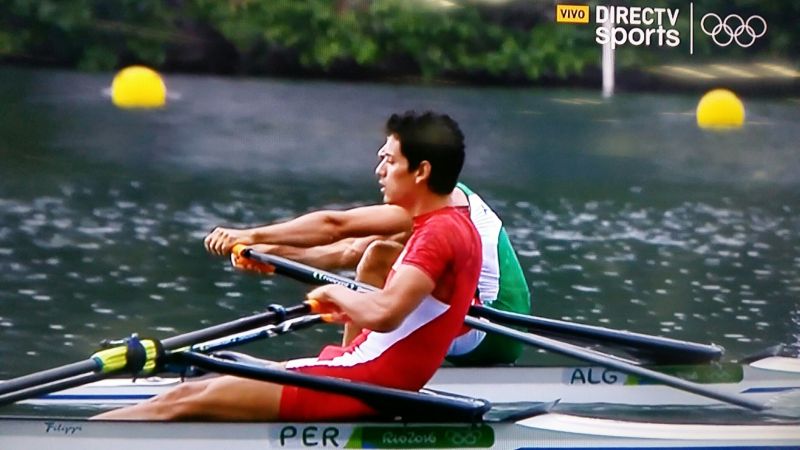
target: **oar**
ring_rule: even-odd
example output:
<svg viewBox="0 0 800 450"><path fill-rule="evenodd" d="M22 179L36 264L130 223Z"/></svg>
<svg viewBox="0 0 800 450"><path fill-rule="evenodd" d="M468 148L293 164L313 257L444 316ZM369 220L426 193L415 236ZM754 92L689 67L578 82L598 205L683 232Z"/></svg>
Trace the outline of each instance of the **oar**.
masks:
<svg viewBox="0 0 800 450"><path fill-rule="evenodd" d="M142 345L145 355L138 354L134 355L129 354L126 346L119 346L99 351L86 360L23 376L0 383L0 396L14 392L71 378L82 376L89 372L95 373L103 378L125 370L130 358L138 359L145 358L145 363L155 358L160 350L156 346L155 341L142 339ZM286 308L275 306L269 311L165 339L160 342L164 350L173 350L201 342L221 337L271 323L281 322L287 318L300 316L311 312L311 302L305 302L298 305ZM5 397L0 397L0 404L4 404L1 400Z"/></svg>
<svg viewBox="0 0 800 450"><path fill-rule="evenodd" d="M467 316L464 323L473 328L511 338L526 344L595 364L621 372L636 375L656 381L665 385L706 397L758 411L767 409L766 405L738 395L723 393L693 382L625 362L619 359L609 358L605 354L571 344L530 333L520 331L473 317Z"/></svg>
<svg viewBox="0 0 800 450"><path fill-rule="evenodd" d="M226 349L234 346L238 346L264 339L271 338L310 327L321 323L333 321L329 315L315 314L313 315L305 315L290 319L277 324L272 324L239 333L192 345L186 350L202 353L208 353Z"/></svg>
<svg viewBox="0 0 800 450"><path fill-rule="evenodd" d="M264 268L264 272L271 272L291 278L304 283L319 285L326 284L336 284L345 286L353 290L362 291L370 291L375 289L375 287L358 281L322 270L278 256L255 251L251 248L241 244L236 244L232 249L232 253L250 260L268 266Z"/></svg>
<svg viewBox="0 0 800 450"><path fill-rule="evenodd" d="M719 359L725 350L720 346L703 344L669 338L607 328L503 311L479 305L471 305L469 315L486 318L496 323L512 326L524 327L533 332L555 337L616 346L641 359L645 359L654 364L692 364L705 363Z"/></svg>
<svg viewBox="0 0 800 450"><path fill-rule="evenodd" d="M328 317L318 315L307 315L287 320L278 324L273 324L204 342L187 347L182 347L178 351L192 351L204 353L216 351L252 342L261 339L269 338L312 326L321 322L328 321ZM50 393L64 390L98 381L107 377L107 373L99 372L89 372L80 375L55 381L51 383L36 385L26 389L19 390L0 396L0 405L7 405L22 400L37 398Z"/></svg>
<svg viewBox="0 0 800 450"><path fill-rule="evenodd" d="M692 382L639 366L631 364L616 358L610 358L605 354L534 334L520 331L467 316L464 323L469 326L484 331L495 333L524 343L622 372L644 377L672 387L724 402L759 411L766 409L765 405L737 395L722 393ZM307 266L270 255L255 252L245 247L234 248L240 255L275 267L275 273L281 273L307 281L321 280L346 286L352 289L371 290L375 288L347 278L314 269Z"/></svg>
<svg viewBox="0 0 800 450"><path fill-rule="evenodd" d="M193 366L212 372L302 387L356 397L383 414L398 415L416 420L463 421L478 421L491 406L487 401L466 397L440 393L423 393L389 388L334 378L309 375L246 362L226 360L204 355L200 352L210 352L249 342L266 337L271 337L308 327L329 319L323 315L307 315L275 325L268 325L258 329L244 332L168 352L162 357L165 363L182 367ZM59 381L75 385L81 384L85 381L93 381L98 374L90 373L79 377ZM18 391L7 395L14 396L24 392L30 394L38 387L28 390Z"/></svg>
<svg viewBox="0 0 800 450"><path fill-rule="evenodd" d="M693 364L719 359L723 352L721 347L661 337L557 320L498 311L487 307L471 306L470 315L488 318L496 322L514 326L522 326L534 331L571 339L578 339L594 343L611 344L624 347L636 356L640 356L654 363L667 364ZM248 259L273 267L274 272L309 284L340 284L352 289L364 291L375 289L372 286L278 256L257 252L246 246L239 244L233 247L233 252Z"/></svg>

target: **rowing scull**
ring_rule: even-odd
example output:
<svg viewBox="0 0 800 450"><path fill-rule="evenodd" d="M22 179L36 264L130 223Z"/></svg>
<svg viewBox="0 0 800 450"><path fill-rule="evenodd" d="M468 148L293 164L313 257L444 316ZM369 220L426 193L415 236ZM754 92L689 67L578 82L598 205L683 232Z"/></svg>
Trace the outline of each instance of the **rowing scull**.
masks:
<svg viewBox="0 0 800 450"><path fill-rule="evenodd" d="M486 399L493 403L528 402L547 402L558 400L563 404L608 404L654 406L663 405L708 406L721 405L714 400L690 394L661 385L650 383L643 379L600 367L535 367L441 368L426 387L440 391ZM711 388L765 401L776 395L800 391L800 359L770 356L746 365L722 364L679 366L660 369L669 373L704 384ZM53 405L119 405L136 403L168 390L182 382L179 378L152 377L133 381L126 379L109 379L28 400L28 404Z"/></svg>

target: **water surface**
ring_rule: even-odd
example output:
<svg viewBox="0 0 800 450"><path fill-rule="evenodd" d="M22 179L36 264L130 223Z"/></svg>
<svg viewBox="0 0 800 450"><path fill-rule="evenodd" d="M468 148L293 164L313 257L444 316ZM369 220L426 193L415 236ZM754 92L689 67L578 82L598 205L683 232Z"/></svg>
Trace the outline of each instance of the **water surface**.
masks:
<svg viewBox="0 0 800 450"><path fill-rule="evenodd" d="M380 201L374 177L375 151L383 142L382 125L389 114L411 108L447 112L460 122L467 138L468 159L462 179L483 195L504 219L533 291L534 311L539 315L723 345L732 360L781 342L796 351L800 326L800 218L797 101L745 99L749 123L742 129L718 134L697 129L693 116L697 95L621 94L604 101L596 91L418 86L176 76L166 78L171 93L180 96L161 111L116 110L101 92L110 84L111 74L0 69L0 97L5 117L0 126L0 377L5 378L86 358L101 340L135 333L162 338L252 313L271 303L295 304L308 288L289 280L234 273L224 260L205 254L201 240L213 226L267 223L322 208L343 208ZM278 359L311 354L340 336L334 327L322 327L245 348L257 354ZM545 357L532 349L523 356L524 363L541 362Z"/></svg>

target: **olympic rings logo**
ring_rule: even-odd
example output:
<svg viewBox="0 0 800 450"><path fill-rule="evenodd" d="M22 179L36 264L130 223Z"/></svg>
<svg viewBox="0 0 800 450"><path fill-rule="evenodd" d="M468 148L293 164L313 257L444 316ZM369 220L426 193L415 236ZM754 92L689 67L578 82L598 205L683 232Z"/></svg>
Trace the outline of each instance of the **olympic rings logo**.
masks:
<svg viewBox="0 0 800 450"><path fill-rule="evenodd" d="M736 14L730 14L723 21L718 14L713 13L707 13L701 20L701 28L719 47L725 47L735 41L741 47L745 48L749 47L759 38L765 35L767 31L767 24L763 17L756 15L749 17L746 21L740 16ZM709 30L706 26L706 19L714 19L709 23L714 23L713 27Z"/></svg>
<svg viewBox="0 0 800 450"><path fill-rule="evenodd" d="M445 438L451 443L456 446L473 446L477 444L482 435L482 432L478 430L467 430L463 431L447 430Z"/></svg>

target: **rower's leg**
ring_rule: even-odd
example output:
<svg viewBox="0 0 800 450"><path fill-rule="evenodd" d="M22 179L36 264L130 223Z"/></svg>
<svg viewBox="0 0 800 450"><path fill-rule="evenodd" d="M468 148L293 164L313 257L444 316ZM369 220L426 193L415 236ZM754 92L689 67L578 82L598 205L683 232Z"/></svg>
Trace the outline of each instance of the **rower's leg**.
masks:
<svg viewBox="0 0 800 450"><path fill-rule="evenodd" d="M381 240L375 240L367 248L357 266L356 271L356 279L362 282L382 289L392 265L395 261L403 249L403 245L395 241Z"/></svg>
<svg viewBox="0 0 800 450"><path fill-rule="evenodd" d="M103 413L92 418L104 420L182 420L197 419L223 421L272 421L278 419L282 389L282 385L243 378L228 376L222 376L206 380L186 382L171 390L139 404Z"/></svg>
<svg viewBox="0 0 800 450"><path fill-rule="evenodd" d="M375 240L369 244L358 264L356 270L356 280L382 289L392 265L403 249L403 245L395 241L383 240ZM347 345L359 334L361 330L354 327L349 323L344 326L343 345Z"/></svg>

